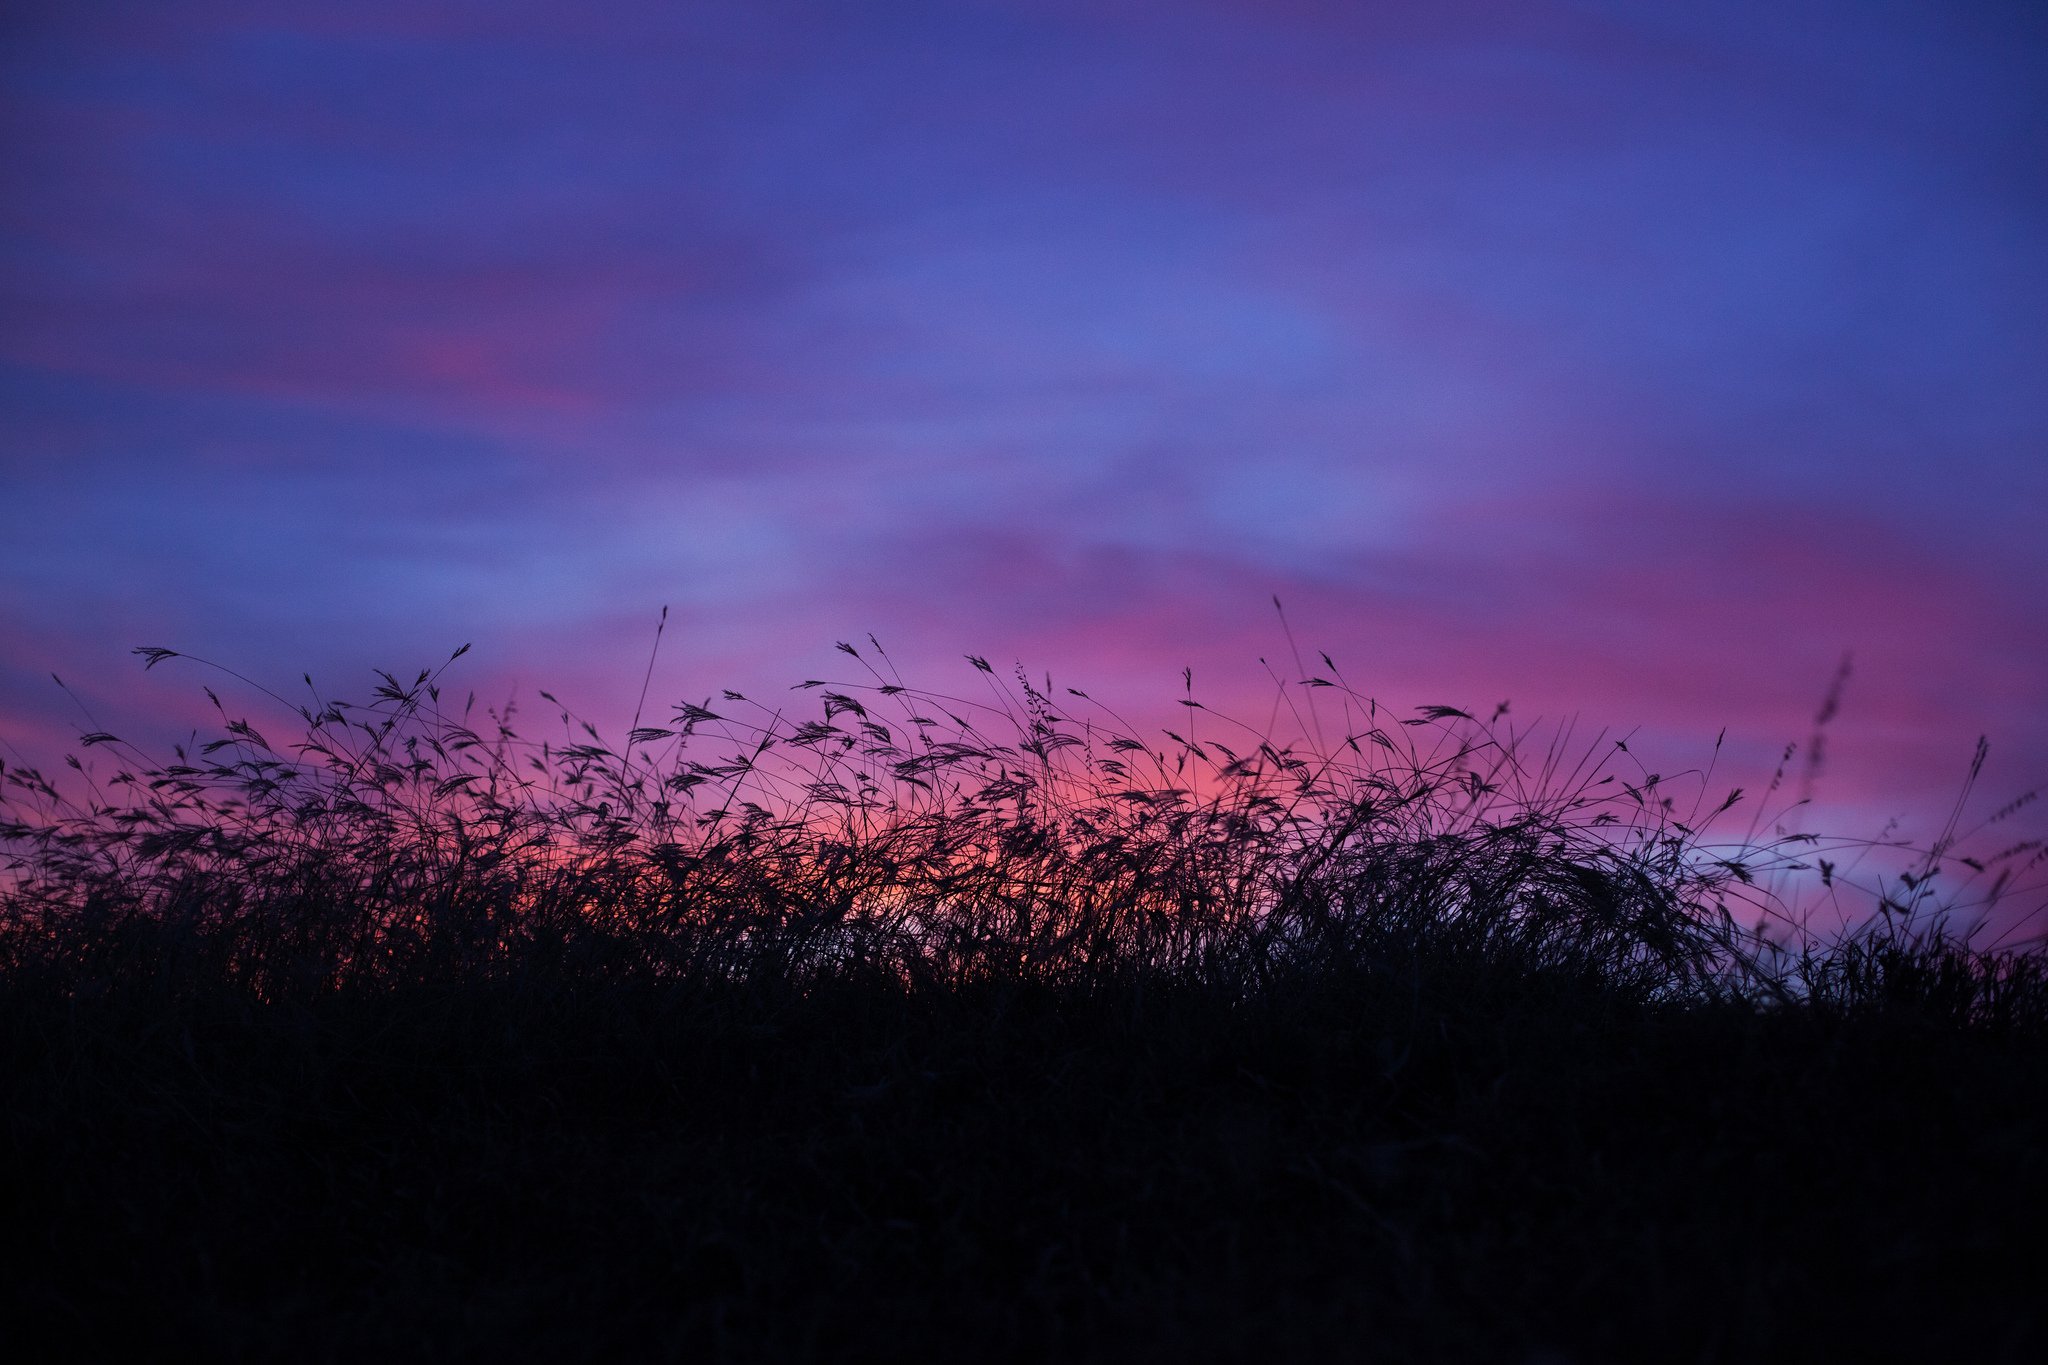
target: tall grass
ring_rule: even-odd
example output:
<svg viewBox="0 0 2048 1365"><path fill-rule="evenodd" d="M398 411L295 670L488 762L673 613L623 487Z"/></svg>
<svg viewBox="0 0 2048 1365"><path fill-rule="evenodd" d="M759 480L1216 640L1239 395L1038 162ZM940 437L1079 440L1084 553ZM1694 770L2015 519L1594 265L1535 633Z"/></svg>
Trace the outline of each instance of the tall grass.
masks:
<svg viewBox="0 0 2048 1365"><path fill-rule="evenodd" d="M856 678L805 682L769 703L731 692L640 716L614 741L545 694L544 724L456 698L441 670L389 676L361 703L308 694L251 720L218 698L218 736L157 761L108 734L88 734L62 783L20 766L0 773L0 1217L13 1235L0 1316L61 1345L49 1358L376 1359L2034 1360L2048 1334L2027 1257L2048 1215L2039 1094L2048 1074L2048 975L2038 943L1975 944L1971 920L2037 894L2038 844L1973 854L1958 822L1923 851L1812 838L1701 774L1653 774L1624 746L1435 707L1393 714L1326 670L1277 688L1269 724L1243 726L1184 690L1170 728L1143 732L1082 693L972 659L963 696L909 686L874 643L844 648Z"/></svg>
<svg viewBox="0 0 2048 1365"><path fill-rule="evenodd" d="M1024 980L1079 992L1156 976L1242 997L1285 977L1418 959L1572 979L1630 999L1860 1002L1914 990L1960 1018L2040 1009L2041 954L2029 943L1980 950L1950 927L1957 912L2037 892L2038 840L1968 857L1952 825L1909 871L1850 890L1853 844L1800 833L1722 835L1743 795L1645 771L1623 744L1534 735L1443 705L1399 717L1347 684L1335 667L1277 690L1273 725L1252 728L1183 695L1184 724L1149 739L1083 693L969 658L982 694L958 697L907 685L874 641L838 646L865 674L852 682L804 681L778 706L726 691L610 741L544 691L560 734L540 741L521 734L514 710L451 704L439 669L382 678L367 701L269 696L298 733L277 743L208 688L220 734L161 763L106 732L81 736L116 769L71 758L77 797L31 768L0 770L0 969L91 984L133 970L187 970L232 981L261 999L547 971L567 979L718 979L801 992L827 977L875 977L912 989ZM1844 891L1868 897L1861 924L1827 943L1804 931L1816 891L1839 906ZM1937 874L1964 871L1959 890L1936 894ZM181 656L140 649L150 668Z"/></svg>

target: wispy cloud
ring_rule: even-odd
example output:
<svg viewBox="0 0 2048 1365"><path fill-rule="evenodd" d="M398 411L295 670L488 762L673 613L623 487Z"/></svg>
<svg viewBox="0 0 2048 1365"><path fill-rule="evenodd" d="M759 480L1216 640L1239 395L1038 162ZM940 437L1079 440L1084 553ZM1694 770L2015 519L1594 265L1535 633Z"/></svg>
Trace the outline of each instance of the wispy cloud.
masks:
<svg viewBox="0 0 2048 1365"><path fill-rule="evenodd" d="M1164 690L1187 662L1258 709L1277 591L1308 638L1395 695L1585 714L1678 737L1735 727L1756 755L1801 732L1843 650L1860 661L1838 752L1844 782L1946 794L1956 754L1988 730L2015 785L2048 775L2048 554L2040 550L2048 304L2042 24L2022 9L1924 13L1755 5L783 5L257 4L63 6L12 19L0 66L0 533L6 724L51 729L68 706L36 681L51 667L147 709L120 649L148 640L332 673L477 639L486 680L602 688L639 653L652 607L677 605L676 686L798 677L840 637L872 629L932 665L975 648L1133 694Z"/></svg>

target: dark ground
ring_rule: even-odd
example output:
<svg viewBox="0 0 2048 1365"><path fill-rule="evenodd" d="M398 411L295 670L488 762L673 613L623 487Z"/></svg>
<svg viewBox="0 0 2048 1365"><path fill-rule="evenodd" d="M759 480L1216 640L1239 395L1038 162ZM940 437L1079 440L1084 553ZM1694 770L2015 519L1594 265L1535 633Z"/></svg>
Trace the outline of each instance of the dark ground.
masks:
<svg viewBox="0 0 2048 1365"><path fill-rule="evenodd" d="M1596 989L1475 970L1376 974L1275 984L1248 1005L1159 981L1081 991L991 986L912 996L877 982L824 985L801 997L697 986L474 984L258 1007L232 992L136 981L87 999L29 979L0 987L7 1318L23 1360L1029 1359L1549 1361L2042 1360L2048 1344L2037 1258L2048 1202L2048 1043L2037 1028L1964 1027L1913 1009L1658 1008L1612 1000Z"/></svg>

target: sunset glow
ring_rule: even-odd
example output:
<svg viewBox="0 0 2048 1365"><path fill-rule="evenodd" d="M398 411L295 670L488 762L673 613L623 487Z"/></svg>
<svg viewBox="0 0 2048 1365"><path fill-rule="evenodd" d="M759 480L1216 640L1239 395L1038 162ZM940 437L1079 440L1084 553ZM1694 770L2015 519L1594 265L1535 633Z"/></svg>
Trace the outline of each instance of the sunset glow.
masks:
<svg viewBox="0 0 2048 1365"><path fill-rule="evenodd" d="M1726 728L1725 770L1751 779L1807 735L1844 655L1854 656L1815 795L1860 834L1894 814L1924 838L1947 812L1979 734L1991 737L1980 814L2048 777L2048 387L2044 22L2025 6L1360 4L499 4L192 1L31 6L4 21L0 229L0 728L9 761L49 760L82 727L167 736L206 721L196 675L141 671L127 649L158 644L221 661L281 690L305 671L336 693L476 643L455 685L494 699L546 686L613 726L629 717L660 605L673 612L654 687L665 701L835 676L834 641L876 635L920 684L951 687L970 651L1166 717L1186 666L1207 703L1257 720L1294 669L1273 596L1305 651L1329 650L1356 686L1401 707L1438 702L1606 727L1679 766L1703 764Z"/></svg>

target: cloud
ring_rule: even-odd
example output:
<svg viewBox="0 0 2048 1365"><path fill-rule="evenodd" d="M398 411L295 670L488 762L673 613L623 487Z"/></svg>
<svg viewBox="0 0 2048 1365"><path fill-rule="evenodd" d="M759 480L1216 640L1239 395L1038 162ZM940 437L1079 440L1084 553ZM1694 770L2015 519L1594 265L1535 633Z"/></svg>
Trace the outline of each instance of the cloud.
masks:
<svg viewBox="0 0 2048 1365"><path fill-rule="evenodd" d="M1280 593L1302 637L1402 704L1449 701L1641 725L1676 744L1730 726L1753 759L1802 734L1843 650L1857 653L1837 776L1860 792L1936 790L1981 728L2018 770L2048 768L2040 538L2048 319L2037 31L2024 20L1735 6L1033 5L554 5L218 3L49 9L0 60L0 453L5 706L46 720L39 670L81 671L104 698L158 706L119 650L146 641L345 677L478 639L477 676L602 694L635 664L654 607L676 605L675 686L782 685L865 629L935 670L968 651L1018 658L1135 702L1172 692L1181 665L1260 715L1283 647L1267 601Z"/></svg>

